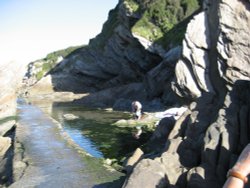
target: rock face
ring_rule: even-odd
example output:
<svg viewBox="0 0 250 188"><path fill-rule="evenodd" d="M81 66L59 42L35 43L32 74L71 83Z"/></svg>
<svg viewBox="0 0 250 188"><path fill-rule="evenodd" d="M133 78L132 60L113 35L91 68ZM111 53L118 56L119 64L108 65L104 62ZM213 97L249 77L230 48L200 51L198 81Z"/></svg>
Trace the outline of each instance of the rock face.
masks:
<svg viewBox="0 0 250 188"><path fill-rule="evenodd" d="M0 96L0 186L6 185L5 186L10 184L12 180L12 162L13 152L12 148L13 140L13 131L15 127L16 105L16 91L18 83L18 79L21 79L21 76L18 69L17 70L18 65L13 62L2 64L0 66L0 89L1 87Z"/></svg>
<svg viewBox="0 0 250 188"><path fill-rule="evenodd" d="M158 164L157 170L161 177L157 176L151 181L155 183L153 187L198 187L222 187L226 179L226 174L228 170L234 163L242 149L250 142L249 132L250 124L249 116L250 105L249 101L250 83L250 77L249 73L250 59L249 53L250 49L249 31L250 23L250 4L248 1L226 0L218 1L215 0L211 1L204 1L204 10L195 16L188 26L183 45L182 56L175 67L176 81L173 85L173 88L178 95L186 98L193 102L189 107L191 111L185 114L176 122L171 131L167 130L165 151L159 157L154 159L154 163L150 164L148 159L141 160L135 168L131 176L128 178L124 187L146 187L147 183L141 184L136 184L135 182L141 182L144 173L147 174L148 170L145 171L143 165L148 162L148 169L153 168L151 172L156 172L155 163ZM163 186L159 183L163 182Z"/></svg>
<svg viewBox="0 0 250 188"><path fill-rule="evenodd" d="M178 93L182 96L189 97L194 97L196 98L201 96L201 91L213 93L213 88L210 81L209 74L210 69L209 68L209 61L208 52L211 47L211 42L209 38L210 34L208 29L207 31L208 25L207 13L203 12L195 16L193 20L189 23L186 34L185 39L183 42L183 56L178 62L176 66L176 75L178 86L180 89ZM196 28L195 30L192 28Z"/></svg>
<svg viewBox="0 0 250 188"><path fill-rule="evenodd" d="M0 119L10 116L12 116L14 113L15 115L16 107L16 86L17 82L15 78L16 74L14 67L10 64L12 63L8 64L7 63L0 66L0 79L1 81L0 86L1 90L0 97Z"/></svg>

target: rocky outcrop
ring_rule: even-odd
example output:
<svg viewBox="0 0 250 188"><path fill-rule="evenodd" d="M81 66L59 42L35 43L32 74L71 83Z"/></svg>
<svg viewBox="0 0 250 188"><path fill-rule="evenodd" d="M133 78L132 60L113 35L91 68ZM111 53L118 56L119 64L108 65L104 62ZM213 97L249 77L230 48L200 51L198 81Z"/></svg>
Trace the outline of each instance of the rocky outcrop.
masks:
<svg viewBox="0 0 250 188"><path fill-rule="evenodd" d="M78 50L78 53L73 53L68 56L50 72L47 79L42 79L35 85L43 85L44 87L51 88L55 91L71 91L77 93L84 93L91 92L91 93L102 90L123 85L134 82L142 81L145 73L158 63L161 58L156 54L151 53L145 50L143 46L134 38L130 30L129 21L127 17L121 13L123 9L118 7L122 4L119 4L116 8L110 12L110 16L114 23L115 27L110 31L105 31L105 25L102 33L93 40L91 41L89 45ZM108 37L105 36L105 32L109 32L112 34ZM105 44L100 44L104 37L106 37L105 40ZM52 92L49 88L47 92Z"/></svg>
<svg viewBox="0 0 250 188"><path fill-rule="evenodd" d="M225 181L228 169L233 165L239 154L250 140L249 133L249 115L250 105L249 101L250 83L249 70L250 62L249 53L250 43L249 39L250 15L250 4L246 1L228 0L214 1L204 1L204 11L193 18L188 27L183 44L182 56L175 67L176 81L172 86L175 92L180 96L194 102L189 106L189 110L169 129L163 129L166 133L166 144L162 154L153 160L145 159L141 160L135 168L131 176L128 178L124 187L142 187L147 185L145 178L142 185L141 180L148 171L143 168L147 162L147 169L152 169L152 173L156 172L162 176L155 176L154 180L148 180L154 183L153 187L170 187L174 186L179 187L221 187ZM154 168L157 162L158 167Z"/></svg>
<svg viewBox="0 0 250 188"><path fill-rule="evenodd" d="M112 91L124 87L122 97L118 97L109 92L110 99L106 104L101 101L100 106L112 107L118 103L121 99L130 100L136 96L143 96L140 100L152 100L159 97L165 105L177 105L179 98L171 89L171 83L174 77L174 67L181 54L181 44L178 40L183 38L186 25L181 23L182 21L186 23L190 15L199 8L197 0L191 0L192 3L182 3L178 0L177 3L161 1L130 1L124 0L119 2L115 9L111 10L109 14L109 18L103 26L102 32L97 36L91 40L88 46L82 47L64 56L62 61L58 61L59 56L55 54L52 66L48 57L34 62L29 65L25 80L26 86L31 87L26 93L33 95L60 92L89 93L88 99L84 99L81 101L87 101L92 98L98 99L103 95L104 91ZM167 37L164 32L175 32L175 25L178 25L179 31L178 35L173 35L173 37ZM138 95L138 89L131 88L128 89L128 85L134 85L140 83L141 92ZM140 25L146 20L149 24L143 23L145 28L142 30ZM54 67L49 71L44 71L47 66ZM169 20L161 18L165 14L169 16ZM159 13L158 6L162 5L162 8ZM162 43L165 39L169 43ZM164 24L170 25L164 28ZM125 92L127 88L130 92Z"/></svg>

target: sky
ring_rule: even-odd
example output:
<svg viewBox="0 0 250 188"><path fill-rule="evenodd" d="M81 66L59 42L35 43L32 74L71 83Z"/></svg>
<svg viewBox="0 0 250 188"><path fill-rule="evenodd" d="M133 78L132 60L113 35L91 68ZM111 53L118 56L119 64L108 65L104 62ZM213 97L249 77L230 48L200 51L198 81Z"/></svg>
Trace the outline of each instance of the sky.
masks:
<svg viewBox="0 0 250 188"><path fill-rule="evenodd" d="M108 12L116 6L119 0L107 0L103 1L99 0L0 0L0 64L8 62L15 61L22 63L27 63L45 57L48 53L71 46L88 44L89 40L101 32L102 26L108 17Z"/></svg>

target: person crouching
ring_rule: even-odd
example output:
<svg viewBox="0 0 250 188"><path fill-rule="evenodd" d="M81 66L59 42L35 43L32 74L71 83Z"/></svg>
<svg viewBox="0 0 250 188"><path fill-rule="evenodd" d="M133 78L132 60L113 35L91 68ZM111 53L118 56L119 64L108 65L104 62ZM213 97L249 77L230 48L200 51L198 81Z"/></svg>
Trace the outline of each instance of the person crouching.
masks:
<svg viewBox="0 0 250 188"><path fill-rule="evenodd" d="M135 119L140 120L142 116L142 111L141 113L142 107L142 106L140 102L138 101L133 101L131 107L132 105L132 110L133 116Z"/></svg>

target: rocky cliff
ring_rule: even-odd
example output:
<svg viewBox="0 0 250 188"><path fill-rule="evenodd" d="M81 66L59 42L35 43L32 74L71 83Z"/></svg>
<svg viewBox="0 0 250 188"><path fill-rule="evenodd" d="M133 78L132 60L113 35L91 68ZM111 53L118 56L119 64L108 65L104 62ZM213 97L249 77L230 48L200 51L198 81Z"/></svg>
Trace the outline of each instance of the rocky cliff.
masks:
<svg viewBox="0 0 250 188"><path fill-rule="evenodd" d="M49 72L43 72L41 79L41 68L48 65L49 61L44 59L31 63L27 75L26 82L33 87L28 91L30 94L45 93L49 93L55 91L65 91L77 93L91 93L88 97L83 98L80 102L88 105L113 107L114 106L122 106L119 101L128 101L135 100L148 101L149 99L162 98L164 103L175 103L173 98L178 96L171 91L170 84L174 77L174 70L175 64L180 55L181 49L181 42L184 37L187 22L191 17L199 8L199 4L197 0L183 1L167 1L163 0L153 1L143 1L125 0L119 2L115 9L110 11L108 20L103 26L102 32L95 38L91 40L88 46L83 47L72 53L70 53L51 67L55 67Z"/></svg>
<svg viewBox="0 0 250 188"><path fill-rule="evenodd" d="M159 140L164 143L162 148L153 154L147 153L139 158L136 165L123 186L126 187L221 187L225 180L227 170L232 166L240 152L249 141L250 119L249 120L250 64L249 50L250 2L245 0L204 0L200 10L198 1L144 0L139 1L124 0L119 2L116 8L109 13L109 19L104 25L102 33L92 40L88 46L78 49L76 53L69 54L50 71L29 90L30 94L40 92L39 88L44 87L43 92L62 91L70 91L76 93L89 93L89 95L78 101L84 104L105 107L109 106L118 108L127 107L131 100L140 100L145 104L151 100L158 99L166 106L186 104L190 107L173 125L169 126L169 121L165 119L156 130L165 132Z"/></svg>
<svg viewBox="0 0 250 188"><path fill-rule="evenodd" d="M185 113L174 125L171 130L166 130L165 135L166 143L162 153L158 156L141 160L135 167L133 172L127 180L124 187L155 187L155 186L162 187L221 187L225 181L228 169L233 165L239 154L250 140L249 133L250 128L249 111L249 96L250 76L249 72L250 60L249 52L250 42L249 38L250 14L250 5L249 1L241 1L233 0L221 1L212 0L203 2L203 11L195 16L188 25L183 44L183 48L181 57L176 65L175 70L176 80L172 87L178 95L187 98L192 102L189 106L190 111ZM165 122L165 126L169 125ZM154 176L150 175L154 172Z"/></svg>

